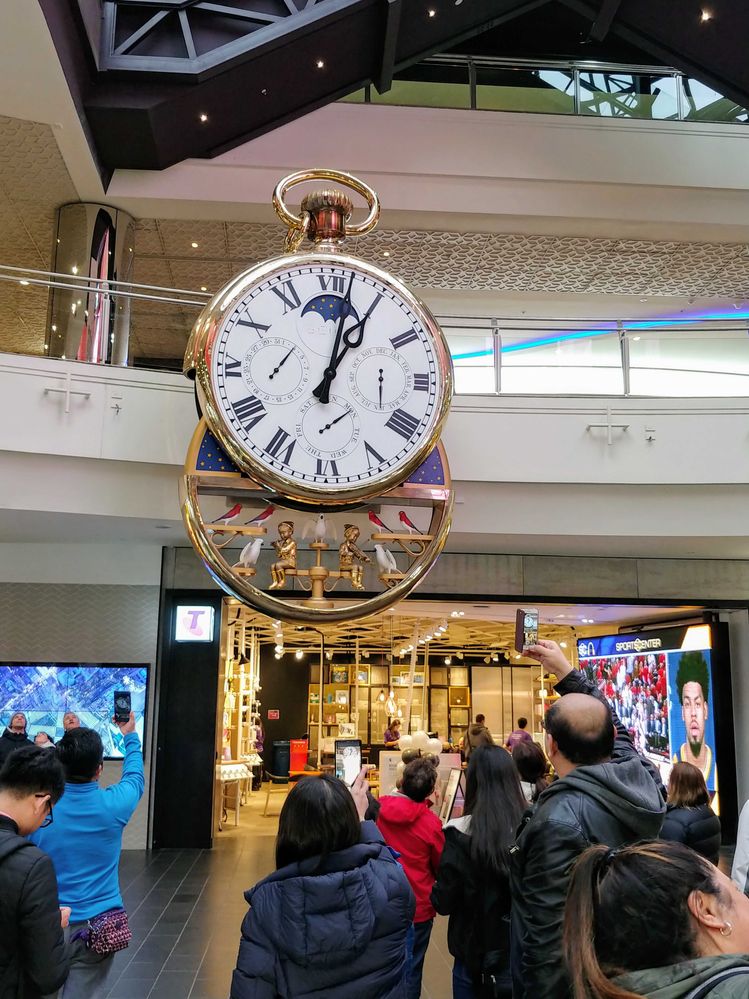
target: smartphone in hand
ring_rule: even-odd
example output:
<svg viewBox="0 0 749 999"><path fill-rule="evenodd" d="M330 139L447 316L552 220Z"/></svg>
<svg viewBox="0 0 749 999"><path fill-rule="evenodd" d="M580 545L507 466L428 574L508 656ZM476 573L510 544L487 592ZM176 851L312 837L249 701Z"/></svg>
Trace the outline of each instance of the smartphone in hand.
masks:
<svg viewBox="0 0 749 999"><path fill-rule="evenodd" d="M337 739L335 743L335 775L351 787L361 771L361 740Z"/></svg>
<svg viewBox="0 0 749 999"><path fill-rule="evenodd" d="M538 635L539 613L537 608L519 608L516 613L515 648L517 652L521 653L530 646L535 645L538 640Z"/></svg>
<svg viewBox="0 0 749 999"><path fill-rule="evenodd" d="M131 711L131 695L129 691L114 691L114 718L116 723L122 724L129 720Z"/></svg>

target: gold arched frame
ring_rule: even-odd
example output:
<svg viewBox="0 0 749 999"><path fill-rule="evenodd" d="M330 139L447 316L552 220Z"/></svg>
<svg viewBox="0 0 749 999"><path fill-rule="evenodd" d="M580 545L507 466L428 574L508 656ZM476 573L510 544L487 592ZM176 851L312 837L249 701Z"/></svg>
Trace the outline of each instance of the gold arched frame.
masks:
<svg viewBox="0 0 749 999"><path fill-rule="evenodd" d="M393 582L392 586L373 596L359 598L343 597L329 601L332 606L323 606L295 591L286 600L255 586L250 579L235 572L216 543L201 512L199 493L202 487L217 495L229 494L238 501L246 494L246 502L267 500L283 508L283 497L272 495L251 479L236 472L216 472L200 473L197 467L197 457L205 432L205 423L201 421L193 437L180 487L181 510L189 539L208 571L222 589L245 604L275 619L307 624L336 623L358 620L380 613L402 600L421 582L435 562L446 542L451 522L454 500L446 454L441 444L437 445L444 475L444 483L439 486L407 482L376 498L380 502L418 501L432 506L432 514L427 534L430 538L420 555L411 562L402 579Z"/></svg>

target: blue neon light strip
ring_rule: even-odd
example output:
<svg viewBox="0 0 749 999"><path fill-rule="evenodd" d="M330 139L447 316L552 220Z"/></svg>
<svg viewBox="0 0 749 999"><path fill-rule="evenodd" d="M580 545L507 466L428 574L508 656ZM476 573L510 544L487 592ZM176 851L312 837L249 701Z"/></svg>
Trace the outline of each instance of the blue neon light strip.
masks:
<svg viewBox="0 0 749 999"><path fill-rule="evenodd" d="M665 328L693 324L704 321L729 320L749 320L749 312L740 311L707 313L686 317L678 317L670 319L633 321L623 324L623 330L639 330ZM563 332L550 336L503 346L500 353L506 353L546 346L565 341L590 338L617 332L615 328ZM452 354L453 360L459 360L493 356L493 349L488 349L457 354Z"/></svg>

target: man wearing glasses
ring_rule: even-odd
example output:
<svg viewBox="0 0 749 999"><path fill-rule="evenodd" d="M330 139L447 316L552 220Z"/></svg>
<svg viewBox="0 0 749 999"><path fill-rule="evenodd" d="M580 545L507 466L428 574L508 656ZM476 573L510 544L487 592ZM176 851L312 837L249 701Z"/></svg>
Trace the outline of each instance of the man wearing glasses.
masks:
<svg viewBox="0 0 749 999"><path fill-rule="evenodd" d="M64 771L55 754L30 744L15 751L0 770L0 981L3 985L3 994L32 999L56 992L68 977L69 961L63 933L71 910L59 908L56 877L50 858L25 838L53 821L53 808L64 792Z"/></svg>

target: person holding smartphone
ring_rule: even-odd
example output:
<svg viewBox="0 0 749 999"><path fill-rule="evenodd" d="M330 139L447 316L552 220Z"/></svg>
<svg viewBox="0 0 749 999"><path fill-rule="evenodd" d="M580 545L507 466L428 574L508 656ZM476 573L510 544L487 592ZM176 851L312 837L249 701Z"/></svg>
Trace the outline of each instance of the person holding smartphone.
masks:
<svg viewBox="0 0 749 999"><path fill-rule="evenodd" d="M73 910L65 938L70 940L71 960L70 974L59 995L64 999L101 999L107 992L106 981L114 959L114 951L100 952L88 946L89 922L100 916L98 923L122 923L124 912L118 874L123 831L136 808L144 791L144 771L140 740L135 730L135 717L132 711L126 720L114 721L124 738L125 752L120 781L105 788L100 787L99 781L103 768L103 745L100 735L94 730L82 727L68 729L57 744L56 751L65 771L65 795L54 809L54 822L34 834L33 841L52 858L57 878L61 902Z"/></svg>
<svg viewBox="0 0 749 999"><path fill-rule="evenodd" d="M373 822L363 821L367 805L366 767L361 769L351 788L333 775L303 777L290 791L281 811L276 846L276 871L244 894L251 908L243 920L238 957L231 984L231 999L271 999L313 994L332 999L402 999L406 957L406 938L416 906L407 879Z"/></svg>

